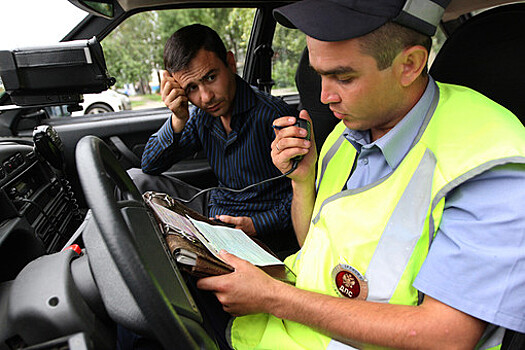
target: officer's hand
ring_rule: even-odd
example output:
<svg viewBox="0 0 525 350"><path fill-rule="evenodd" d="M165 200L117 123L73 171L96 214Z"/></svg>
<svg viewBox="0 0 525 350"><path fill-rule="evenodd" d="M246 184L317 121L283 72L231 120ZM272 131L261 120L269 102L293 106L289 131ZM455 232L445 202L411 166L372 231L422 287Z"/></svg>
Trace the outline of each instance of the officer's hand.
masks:
<svg viewBox="0 0 525 350"><path fill-rule="evenodd" d="M295 117L282 117L274 121L274 125L281 128L275 130L276 137L272 143L271 148L271 156L274 164L283 174L291 169L294 162L292 159L297 156L304 155L303 159L299 161L297 169L292 172L288 177L295 181L303 181L315 175L315 165L317 158L317 152L314 139L313 129L313 125L311 125L312 132L311 133L310 141L303 139L307 134L305 129L298 127L289 127L297 122ZM311 119L305 109L300 112L300 117L307 120L311 123Z"/></svg>
<svg viewBox="0 0 525 350"><path fill-rule="evenodd" d="M161 91L162 99L165 104L172 112L172 125L175 132L180 132L184 126L189 117L188 104L188 99L184 91L180 85L168 71L164 71L161 81Z"/></svg>
<svg viewBox="0 0 525 350"><path fill-rule="evenodd" d="M219 256L236 270L234 272L224 275L204 278L197 281L197 288L214 292L219 301L223 305L223 309L234 316L239 316L257 313L268 313L275 307L274 302L276 294L285 293L281 291L285 284L274 279L255 266L248 262L222 250Z"/></svg>
<svg viewBox="0 0 525 350"><path fill-rule="evenodd" d="M237 217L226 215L217 215L215 218L225 223L235 225L235 229L240 229L245 232L249 236L253 237L257 235L252 219L249 217Z"/></svg>

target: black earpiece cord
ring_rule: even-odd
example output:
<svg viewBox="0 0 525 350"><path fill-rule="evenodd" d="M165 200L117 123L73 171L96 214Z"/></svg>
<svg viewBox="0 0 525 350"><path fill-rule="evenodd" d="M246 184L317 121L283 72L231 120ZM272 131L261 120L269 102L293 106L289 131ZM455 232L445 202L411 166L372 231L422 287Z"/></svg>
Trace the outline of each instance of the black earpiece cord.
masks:
<svg viewBox="0 0 525 350"><path fill-rule="evenodd" d="M205 193L215 189L224 190L237 193L240 193L259 185L272 181L280 179L285 177L292 173L297 167L299 162L298 160L295 160L292 165L292 168L287 172L281 175L271 178L262 181L248 186L244 188L240 189L233 189L226 187L213 187L202 190L189 199L183 199L175 197L173 198L183 203L189 203L201 195Z"/></svg>

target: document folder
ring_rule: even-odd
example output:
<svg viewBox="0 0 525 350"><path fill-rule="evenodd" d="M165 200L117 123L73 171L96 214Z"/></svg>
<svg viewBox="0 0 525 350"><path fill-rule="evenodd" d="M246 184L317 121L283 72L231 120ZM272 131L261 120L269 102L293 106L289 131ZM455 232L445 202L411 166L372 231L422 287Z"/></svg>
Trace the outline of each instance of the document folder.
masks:
<svg viewBox="0 0 525 350"><path fill-rule="evenodd" d="M228 227L221 223L212 220L183 205L166 194L152 191L148 191L142 195L147 205L151 210L164 235L166 242L180 269L194 276L199 278L230 273L234 271L232 267L221 259L218 253L223 249L253 263L271 276L286 283L295 284L295 274L282 262L277 257L266 245L258 240L248 236L241 230Z"/></svg>

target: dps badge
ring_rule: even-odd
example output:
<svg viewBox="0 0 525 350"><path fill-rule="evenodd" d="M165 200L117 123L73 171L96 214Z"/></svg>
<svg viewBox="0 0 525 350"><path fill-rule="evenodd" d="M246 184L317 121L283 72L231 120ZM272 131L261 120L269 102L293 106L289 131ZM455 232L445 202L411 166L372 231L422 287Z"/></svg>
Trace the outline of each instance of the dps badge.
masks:
<svg viewBox="0 0 525 350"><path fill-rule="evenodd" d="M342 264L338 264L332 271L332 277L335 284L336 289L339 294L345 297L363 300L365 300L368 294L368 283L362 274L350 265Z"/></svg>

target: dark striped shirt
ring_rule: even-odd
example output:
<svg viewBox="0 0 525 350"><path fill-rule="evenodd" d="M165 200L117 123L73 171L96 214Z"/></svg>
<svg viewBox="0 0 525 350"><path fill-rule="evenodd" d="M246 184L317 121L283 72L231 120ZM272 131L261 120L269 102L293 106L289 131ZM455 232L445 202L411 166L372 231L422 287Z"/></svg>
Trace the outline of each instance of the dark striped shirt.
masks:
<svg viewBox="0 0 525 350"><path fill-rule="evenodd" d="M208 160L219 181L219 186L240 189L252 184L282 174L273 164L270 155L271 149L270 145L275 136L272 126L274 119L284 116L297 116L297 111L278 98L253 88L237 76L237 86L231 122L232 131L227 135L222 125L220 118L212 116L197 108L191 110L189 120L180 134L173 133L170 117L160 130L150 138L143 154L142 163L142 171L149 174L158 174L167 169L177 162L203 149ZM224 214L235 216L248 216L252 218L257 234L263 241L265 236L291 230L290 210L292 195L290 180L285 178L263 184L245 192L239 193L222 190L211 191L209 206L209 216Z"/></svg>

